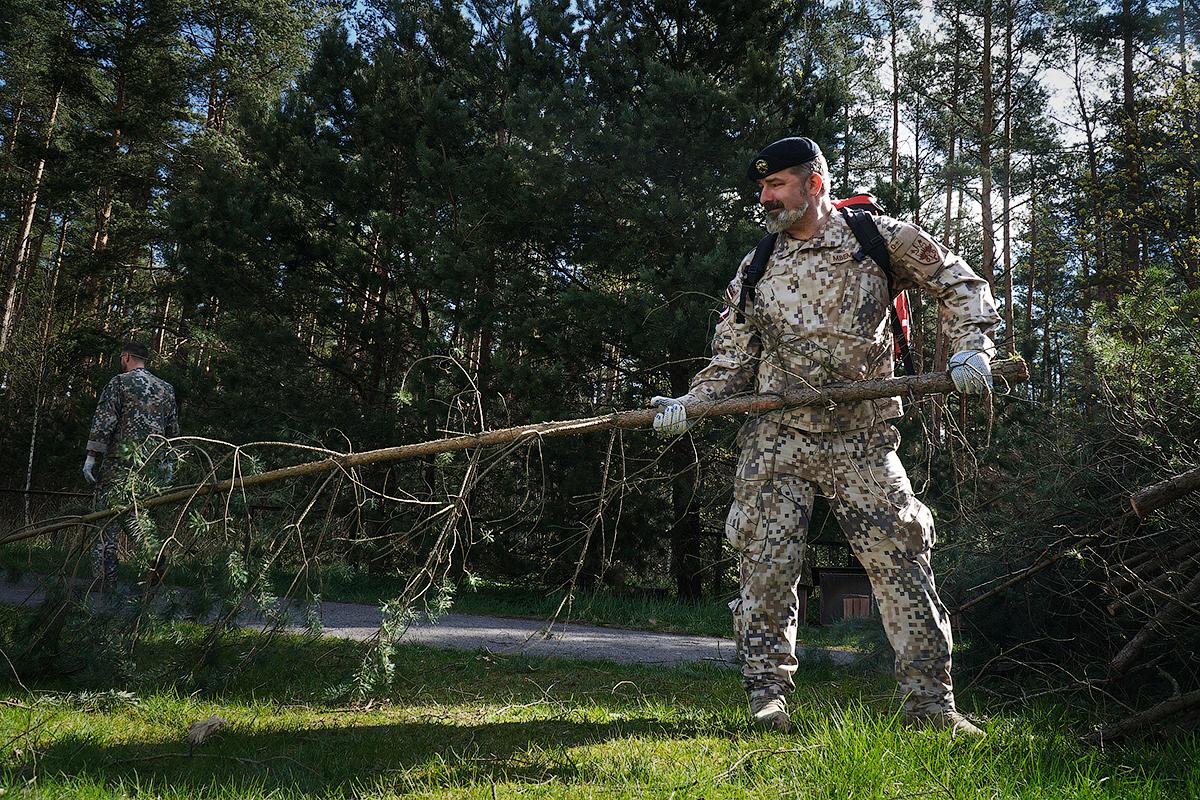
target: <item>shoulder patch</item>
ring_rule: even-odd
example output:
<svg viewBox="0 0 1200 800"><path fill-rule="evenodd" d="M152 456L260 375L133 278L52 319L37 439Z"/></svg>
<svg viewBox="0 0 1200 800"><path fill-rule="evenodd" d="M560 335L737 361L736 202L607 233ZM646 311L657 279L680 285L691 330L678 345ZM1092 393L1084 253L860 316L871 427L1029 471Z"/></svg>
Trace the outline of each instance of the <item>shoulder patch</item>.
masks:
<svg viewBox="0 0 1200 800"><path fill-rule="evenodd" d="M938 247L928 234L921 231L906 254L910 260L923 265L932 266L941 262L942 256Z"/></svg>

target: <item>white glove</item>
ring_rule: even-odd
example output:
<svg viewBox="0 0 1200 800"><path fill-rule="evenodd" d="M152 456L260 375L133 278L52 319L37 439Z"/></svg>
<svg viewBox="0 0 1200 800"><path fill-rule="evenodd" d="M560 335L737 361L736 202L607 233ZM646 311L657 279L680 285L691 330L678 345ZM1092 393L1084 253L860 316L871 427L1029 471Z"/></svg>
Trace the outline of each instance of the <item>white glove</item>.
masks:
<svg viewBox="0 0 1200 800"><path fill-rule="evenodd" d="M94 474L94 469L97 460L95 455L89 452L85 460L82 470L83 477L88 483L93 484L96 482L96 478Z"/></svg>
<svg viewBox="0 0 1200 800"><path fill-rule="evenodd" d="M668 438L681 435L689 430L693 423L687 420L686 409L679 399L662 396L654 396L650 402L650 406L658 406L662 409L654 418L652 426L654 431L659 437Z"/></svg>
<svg viewBox="0 0 1200 800"><path fill-rule="evenodd" d="M948 364L950 376L956 388L960 393L982 395L992 391L993 381L989 357L984 353L977 351L965 351L953 355L950 359Z"/></svg>

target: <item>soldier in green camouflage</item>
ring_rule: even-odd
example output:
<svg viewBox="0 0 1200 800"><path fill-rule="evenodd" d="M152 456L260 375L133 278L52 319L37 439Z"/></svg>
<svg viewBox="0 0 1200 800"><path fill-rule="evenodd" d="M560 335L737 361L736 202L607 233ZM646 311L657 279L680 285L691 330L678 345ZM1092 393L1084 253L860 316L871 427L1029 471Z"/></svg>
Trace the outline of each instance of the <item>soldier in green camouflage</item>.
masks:
<svg viewBox="0 0 1200 800"><path fill-rule="evenodd" d="M740 454L725 532L739 556L741 596L731 604L753 720L760 726L785 731L791 726L785 699L793 687L798 608L797 586L804 560L806 533L815 494L828 497L846 537L869 575L885 629L896 655L895 668L909 721L950 729L953 735L983 735L956 710L951 678L951 632L948 612L938 596L929 560L935 531L930 511L915 495L898 455L899 434L890 421L903 413L899 397L821 407L802 407L773 412L748 420L737 437ZM758 182L770 232L779 234L766 268L742 316L735 309L751 254L744 259L725 296L726 307L716 327L711 362L697 374L686 397L652 399L662 408L653 425L661 436L679 435L688 429L687 403L721 399L751 387L758 393L774 394L835 381L893 377L893 347L887 278L875 262L854 258L860 246L845 219L831 205L826 161L811 138L795 137L769 145L751 162L749 174ZM999 320L989 284L915 225L881 215L875 220L888 249L898 289L917 285L935 298L954 354L950 361L951 376L960 392L985 393L991 388L992 333Z"/></svg>
<svg viewBox="0 0 1200 800"><path fill-rule="evenodd" d="M170 384L154 375L145 367L150 354L144 344L129 342L124 347L120 356L122 372L110 380L103 390L91 424L83 473L85 480L96 485L96 504L98 509L107 508L119 501L119 490L128 476L131 465L127 455L132 448L140 447L152 437L170 438L179 434L175 393ZM103 589L115 587L117 563L117 526L111 519L99 532L93 550L95 578ZM170 483L174 462L170 449L166 447L165 454L158 461L163 479ZM129 518L125 524L130 536L137 536L136 520Z"/></svg>

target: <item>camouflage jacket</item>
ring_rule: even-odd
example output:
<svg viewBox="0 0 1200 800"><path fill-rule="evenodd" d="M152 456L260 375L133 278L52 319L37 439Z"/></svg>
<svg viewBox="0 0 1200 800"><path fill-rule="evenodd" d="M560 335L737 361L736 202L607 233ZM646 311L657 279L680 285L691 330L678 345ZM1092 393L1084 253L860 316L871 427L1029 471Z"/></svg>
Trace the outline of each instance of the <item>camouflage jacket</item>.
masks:
<svg viewBox="0 0 1200 800"><path fill-rule="evenodd" d="M108 382L102 393L91 424L87 449L105 455L123 444L139 445L152 435L171 437L179 435L175 395L173 387L144 368L139 368L117 375ZM115 459L105 458L103 469L107 471Z"/></svg>
<svg viewBox="0 0 1200 800"><path fill-rule="evenodd" d="M843 216L835 211L823 229L807 241L780 234L751 306L747 305L744 323L737 323L736 305L740 296L742 276L754 253L750 252L743 260L725 295L725 308L715 330L712 361L693 378L688 397L700 400L722 399L752 387L757 393L774 394L835 381L893 378L893 348L885 273L870 258L858 263L851 257L860 247ZM990 286L959 257L948 252L917 226L881 215L875 219L891 256L896 291L917 285L937 299L951 353L978 350L994 356L993 332L999 321ZM899 397L827 407L799 407L770 413L786 425L808 431L854 430L903 415Z"/></svg>

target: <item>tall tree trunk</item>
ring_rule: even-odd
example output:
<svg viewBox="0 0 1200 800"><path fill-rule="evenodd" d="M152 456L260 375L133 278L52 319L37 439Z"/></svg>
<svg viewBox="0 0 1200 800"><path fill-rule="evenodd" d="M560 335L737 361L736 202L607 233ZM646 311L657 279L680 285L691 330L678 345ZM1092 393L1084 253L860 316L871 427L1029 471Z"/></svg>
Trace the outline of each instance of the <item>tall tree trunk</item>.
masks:
<svg viewBox="0 0 1200 800"><path fill-rule="evenodd" d="M24 522L26 526L32 524L30 504L30 494L36 450L42 400L42 392L49 355L49 338L51 323L54 314L57 292L69 222L68 216L64 212L60 226L58 243L49 278L50 284L46 299L45 311L38 356L39 360L38 373L35 388L33 415L27 461L24 501Z"/></svg>
<svg viewBox="0 0 1200 800"><path fill-rule="evenodd" d="M24 96L18 98L12 114L12 123L9 134L5 143L5 154L11 156L15 149L16 142L20 129L20 124L25 107Z"/></svg>
<svg viewBox="0 0 1200 800"><path fill-rule="evenodd" d="M163 301L156 332L154 340L154 349L157 354L161 354L164 348L167 325L171 306L172 298L169 292Z"/></svg>
<svg viewBox="0 0 1200 800"><path fill-rule="evenodd" d="M698 601L703 591L703 573L699 503L699 470L693 447L687 437L682 437L669 448L668 462L672 469L671 490L672 523L670 530L671 568L679 598ZM674 396L686 394L690 381L688 370L677 367L671 370L671 383ZM687 364L686 359L678 358L672 360L673 365Z"/></svg>
<svg viewBox="0 0 1200 800"><path fill-rule="evenodd" d="M1037 284L1037 268L1039 260L1038 241L1040 222L1038 206L1038 186L1034 154L1030 152L1029 177L1030 192L1029 209L1029 231L1030 243L1027 268L1027 285L1024 327L1025 337L1024 341L1033 341L1033 321L1034 295ZM1030 348L1023 344L1023 354L1027 361L1033 363L1033 354Z"/></svg>
<svg viewBox="0 0 1200 800"><path fill-rule="evenodd" d="M891 95L892 117L891 144L891 183L893 191L898 191L899 181L899 133L900 117L899 113L900 103L898 51L898 33L897 4L899 0L890 0L889 5L890 37L890 51L892 74L892 90Z"/></svg>
<svg viewBox="0 0 1200 800"><path fill-rule="evenodd" d="M1081 242L1083 252L1081 280L1083 289L1082 316L1082 328L1086 337L1090 330L1092 304L1097 300L1097 285L1100 299L1110 307L1116 302L1110 286L1099 279L1103 276L1108 252L1106 230L1104 223L1104 196L1100 182L1098 146L1096 140L1096 123L1083 91L1084 81L1080 41L1077 36L1073 43L1073 81L1086 144L1088 175L1087 191L1092 222L1091 267L1087 255L1088 242ZM1097 412L1094 353L1089 345L1082 349L1084 367L1083 388L1085 414L1090 420Z"/></svg>
<svg viewBox="0 0 1200 800"><path fill-rule="evenodd" d="M1177 20L1178 30L1178 45L1180 60L1180 69L1182 77L1186 77L1188 70L1187 35L1187 23L1186 0L1179 0L1178 5L1178 16Z"/></svg>
<svg viewBox="0 0 1200 800"><path fill-rule="evenodd" d="M44 245L48 230L53 224L51 212L46 211L41 221L35 216L32 236L33 240L27 249L27 255L24 263L19 271L15 307L13 314L14 324L24 317L26 307L34 295L34 284L38 279L38 265L41 255L44 251Z"/></svg>
<svg viewBox="0 0 1200 800"><path fill-rule="evenodd" d="M4 289L3 311L0 320L0 353L5 351L15 323L16 296L21 268L30 251L32 227L38 204L39 195L44 176L46 163L52 142L61 96L61 88L55 91L47 119L42 153L35 167L22 216L13 256L7 270Z"/></svg>
<svg viewBox="0 0 1200 800"><path fill-rule="evenodd" d="M921 226L923 222L922 215L922 196L923 174L921 151L921 141L923 133L921 112L922 106L919 97L914 104L914 154L913 169L914 191L914 224ZM923 354L925 338L923 320L923 296L921 292L914 291L907 294L911 307L910 320L912 327L912 345L911 350L914 368L918 373L923 372L924 360Z"/></svg>
<svg viewBox="0 0 1200 800"><path fill-rule="evenodd" d="M921 100L917 98L912 104L913 118L913 218L915 225L921 226L923 222L922 208L923 204L923 169L921 143L924 132Z"/></svg>
<svg viewBox="0 0 1200 800"><path fill-rule="evenodd" d="M206 129L223 130L223 118L218 66L223 55L223 18L219 12L215 12L212 26L213 50L206 113Z"/></svg>
<svg viewBox="0 0 1200 800"><path fill-rule="evenodd" d="M672 523L670 531L671 551L671 564L677 591L680 598L692 601L698 600L702 594L704 573L702 560L700 515L697 497L699 473L694 451L687 439L682 439L671 446L670 462L673 472L671 484L672 498Z"/></svg>
<svg viewBox="0 0 1200 800"><path fill-rule="evenodd" d="M951 243L952 229L955 220L953 203L955 189L954 166L957 137L952 133L949 140L949 147L947 159L947 176L945 194L945 222L942 237L942 243L944 247L949 248Z"/></svg>
<svg viewBox="0 0 1200 800"><path fill-rule="evenodd" d="M1135 53L1134 38L1135 17L1132 0L1122 0L1120 19L1122 39L1122 105L1123 119L1122 144L1124 148L1124 156L1121 160L1126 204L1124 220L1121 225L1122 245L1122 268L1120 277L1113 276L1119 286L1126 286L1140 272L1138 231L1134 222L1137 216L1136 209L1141 197L1141 177L1137 152L1140 142L1136 113L1134 58Z"/></svg>
<svg viewBox="0 0 1200 800"><path fill-rule="evenodd" d="M1043 298L1043 314L1042 391L1040 399L1044 402L1053 397L1052 352L1052 322L1055 311L1050 279L1048 275L1044 283ZM1047 271L1051 268L1047 263Z"/></svg>
<svg viewBox="0 0 1200 800"><path fill-rule="evenodd" d="M113 206L113 190L104 184L98 190L98 206L92 244L92 253L100 252L107 247ZM122 138L122 120L125 109L125 86L126 82L124 71L118 72L114 109L114 125L110 140L111 149L114 161L120 157L120 149Z"/></svg>
<svg viewBox="0 0 1200 800"><path fill-rule="evenodd" d="M849 194L853 188L850 185L850 171L852 147L851 139L852 135L852 127L851 114L852 108L849 102L844 105L845 124L843 146L841 191Z"/></svg>
<svg viewBox="0 0 1200 800"><path fill-rule="evenodd" d="M992 206L993 177L992 172L992 138L994 127L995 103L992 78L993 12L991 0L983 0L983 37L981 53L982 108L979 124L979 153L981 184L981 194L980 199L983 235L981 274L990 284L994 284L995 236Z"/></svg>
<svg viewBox="0 0 1200 800"><path fill-rule="evenodd" d="M957 129L959 114L960 83L962 75L961 5L955 4L953 32L954 38L954 53L952 67L950 130L948 137L948 150L946 164L945 211L945 222L942 237L942 245L950 250L952 241L957 252L957 237L958 217L955 213L954 200L956 185L955 173L956 167L956 150L960 143ZM935 325L933 369L938 372L946 367L949 356L942 316L938 312ZM932 402L931 425L935 441L941 441L943 418L946 411L945 396L934 396Z"/></svg>
<svg viewBox="0 0 1200 800"><path fill-rule="evenodd" d="M1179 0L1178 9L1178 42L1180 65L1180 79L1179 84L1183 102L1190 108L1192 92L1188 74L1189 68L1188 39L1187 35L1188 25L1186 0ZM1179 243L1179 250L1176 260L1177 270L1190 290L1200 290L1200 252L1189 236ZM1197 201L1196 180L1188 180L1184 190L1182 222L1185 230L1194 231L1200 214ZM1185 114L1183 120L1183 129L1184 141L1193 141L1195 127L1193 114Z"/></svg>
<svg viewBox="0 0 1200 800"><path fill-rule="evenodd" d="M1006 11L1004 114L1003 126L1004 148L1004 170L1005 176L1002 199L1003 236L1003 266L1005 278L1005 322L1006 326L1005 347L1006 353L1011 356L1016 348L1011 237L1011 220L1012 174L1012 124L1014 59L1013 52L1013 29L1015 18L1012 0L1006 0Z"/></svg>
<svg viewBox="0 0 1200 800"><path fill-rule="evenodd" d="M956 147L958 143L958 123L961 71L962 41L960 28L961 6L956 4L953 29L955 41L952 69L950 129L948 137L948 150L946 164L947 175L945 201L945 226L942 239L943 246L949 248L951 243L951 232L952 222L955 218L953 203L955 189Z"/></svg>

